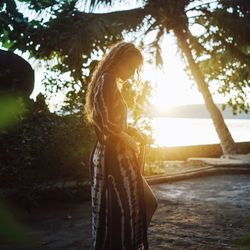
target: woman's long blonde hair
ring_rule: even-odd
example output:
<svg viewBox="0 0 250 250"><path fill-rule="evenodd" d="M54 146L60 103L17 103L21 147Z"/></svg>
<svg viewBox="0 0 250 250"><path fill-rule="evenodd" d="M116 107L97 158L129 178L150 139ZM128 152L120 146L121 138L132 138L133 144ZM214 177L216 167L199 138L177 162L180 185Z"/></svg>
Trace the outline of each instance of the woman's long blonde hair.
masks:
<svg viewBox="0 0 250 250"><path fill-rule="evenodd" d="M139 49L135 47L136 46L132 43L126 42L120 42L110 47L109 53L106 54L103 58L98 64L95 70L92 75L90 83L89 83L86 95L86 101L84 107L84 112L85 118L90 124L93 123L93 97L95 92L97 80L101 74L102 75L105 72L112 72L115 65L118 63L124 58L129 54L137 55L139 59L138 68L143 64L143 57Z"/></svg>

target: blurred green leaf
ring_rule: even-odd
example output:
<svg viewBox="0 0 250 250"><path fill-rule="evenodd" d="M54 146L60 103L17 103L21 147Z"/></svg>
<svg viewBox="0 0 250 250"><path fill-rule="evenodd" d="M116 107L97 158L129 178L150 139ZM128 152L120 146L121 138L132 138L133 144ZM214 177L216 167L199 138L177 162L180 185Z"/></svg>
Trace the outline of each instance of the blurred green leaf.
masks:
<svg viewBox="0 0 250 250"><path fill-rule="evenodd" d="M12 215L9 211L6 206L4 206L0 201L0 222L1 220L0 227L0 238L7 242L12 242L26 243L31 241L31 237L29 236L27 232L27 228L23 225L22 225L15 220Z"/></svg>
<svg viewBox="0 0 250 250"><path fill-rule="evenodd" d="M16 96L9 96L3 95L5 96L0 96L0 131L8 129L10 127L14 126L20 119L22 115L25 111L26 110L25 105L25 104L22 99Z"/></svg>

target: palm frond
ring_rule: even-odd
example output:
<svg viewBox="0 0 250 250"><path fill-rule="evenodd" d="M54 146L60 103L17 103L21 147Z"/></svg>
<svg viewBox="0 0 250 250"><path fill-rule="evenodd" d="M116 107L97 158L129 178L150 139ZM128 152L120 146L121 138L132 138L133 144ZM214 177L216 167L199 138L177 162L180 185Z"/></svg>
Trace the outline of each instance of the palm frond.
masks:
<svg viewBox="0 0 250 250"><path fill-rule="evenodd" d="M90 1L89 6L89 11L92 12L93 12L94 9L102 5L105 6L105 5L107 6L111 6L115 3L119 2L121 3L123 2L125 4L129 2L126 0L88 0ZM140 2L140 0L136 0L136 2Z"/></svg>
<svg viewBox="0 0 250 250"><path fill-rule="evenodd" d="M92 12L97 6L98 8L98 6L103 4L104 5L108 5L110 6L116 1L112 0L90 0L89 9L90 7L90 12ZM122 1L124 0L120 0L118 1Z"/></svg>

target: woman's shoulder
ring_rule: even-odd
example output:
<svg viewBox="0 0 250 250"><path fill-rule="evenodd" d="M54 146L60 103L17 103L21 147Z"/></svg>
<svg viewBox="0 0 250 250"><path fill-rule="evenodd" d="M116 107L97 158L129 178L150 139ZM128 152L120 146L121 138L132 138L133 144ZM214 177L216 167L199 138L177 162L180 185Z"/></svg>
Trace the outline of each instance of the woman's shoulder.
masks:
<svg viewBox="0 0 250 250"><path fill-rule="evenodd" d="M108 72L103 72L100 78L101 80L101 89L110 89L108 90L112 89L116 89L117 88L115 75L110 72L106 71Z"/></svg>
<svg viewBox="0 0 250 250"><path fill-rule="evenodd" d="M115 76L112 72L106 71L102 73L102 77L101 75L103 81L108 82L115 82L116 80Z"/></svg>

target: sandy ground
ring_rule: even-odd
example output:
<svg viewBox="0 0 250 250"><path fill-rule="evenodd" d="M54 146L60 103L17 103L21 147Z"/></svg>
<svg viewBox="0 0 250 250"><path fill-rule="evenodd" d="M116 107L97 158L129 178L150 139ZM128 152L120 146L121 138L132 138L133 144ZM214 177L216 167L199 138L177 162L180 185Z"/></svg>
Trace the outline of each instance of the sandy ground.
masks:
<svg viewBox="0 0 250 250"><path fill-rule="evenodd" d="M232 239L240 238L250 231L250 227L246 225L246 219L250 214L250 175L216 175L175 182L173 183L152 185L152 187L159 201L158 209L154 215L148 233L150 250L173 249L244 249L239 247L233 247L230 243ZM13 210L14 215L20 223L26 224L28 234L35 239L33 244L29 246L22 246L22 244L14 244L6 243L0 245L0 250L56 249L65 250L91 250L91 210L90 201L79 203L53 203L45 204L37 209L32 209L30 213L23 211Z"/></svg>

